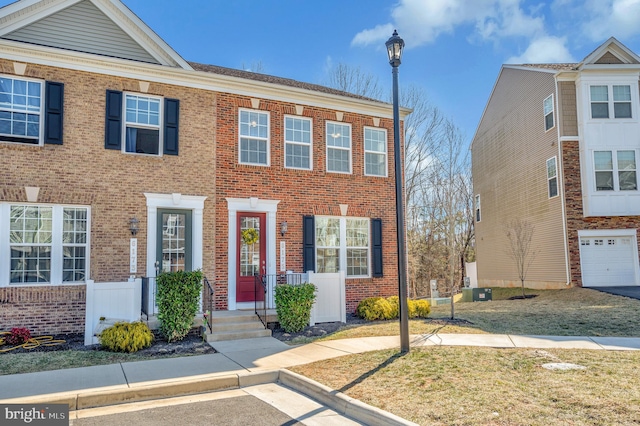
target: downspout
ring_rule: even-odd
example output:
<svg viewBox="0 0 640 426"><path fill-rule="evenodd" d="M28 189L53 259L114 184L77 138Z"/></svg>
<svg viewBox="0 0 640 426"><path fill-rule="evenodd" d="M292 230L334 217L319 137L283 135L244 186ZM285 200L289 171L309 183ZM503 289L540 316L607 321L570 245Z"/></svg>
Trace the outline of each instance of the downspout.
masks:
<svg viewBox="0 0 640 426"><path fill-rule="evenodd" d="M558 178L559 192L561 199L562 216L563 236L565 260L566 278L565 286L570 286L571 282L569 259L567 224L566 209L566 202L564 188L564 178L562 152L562 142L560 132L560 114L558 114L558 125L556 126L558 151ZM558 106L560 105L559 98L559 91L557 73L554 77L556 94L555 99Z"/></svg>

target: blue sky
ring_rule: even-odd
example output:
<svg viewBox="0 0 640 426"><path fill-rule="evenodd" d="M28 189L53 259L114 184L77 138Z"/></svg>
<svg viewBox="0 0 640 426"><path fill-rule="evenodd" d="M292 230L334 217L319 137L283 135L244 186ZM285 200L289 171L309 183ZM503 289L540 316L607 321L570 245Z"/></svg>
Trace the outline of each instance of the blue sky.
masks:
<svg viewBox="0 0 640 426"><path fill-rule="evenodd" d="M332 66L341 62L378 76L381 84L390 90L392 77L383 44L396 28L407 45L400 70L400 88L411 83L424 87L431 101L458 125L469 141L472 137L501 66L507 63L578 62L608 38L614 36L636 53L640 53L640 0L396 0L124 0L125 4L145 22L186 60L235 68L248 68L259 61L265 73L318 84L326 83ZM12 1L0 0L2 7Z"/></svg>

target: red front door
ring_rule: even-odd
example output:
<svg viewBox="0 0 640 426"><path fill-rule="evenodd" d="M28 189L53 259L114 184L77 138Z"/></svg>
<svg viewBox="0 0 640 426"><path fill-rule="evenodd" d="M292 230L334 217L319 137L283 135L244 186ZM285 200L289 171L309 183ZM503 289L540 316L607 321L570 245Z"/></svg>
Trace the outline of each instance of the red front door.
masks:
<svg viewBox="0 0 640 426"><path fill-rule="evenodd" d="M238 213L237 234L237 265L236 302L253 302L255 299L255 274L266 274L266 213ZM262 300L261 296L258 300Z"/></svg>

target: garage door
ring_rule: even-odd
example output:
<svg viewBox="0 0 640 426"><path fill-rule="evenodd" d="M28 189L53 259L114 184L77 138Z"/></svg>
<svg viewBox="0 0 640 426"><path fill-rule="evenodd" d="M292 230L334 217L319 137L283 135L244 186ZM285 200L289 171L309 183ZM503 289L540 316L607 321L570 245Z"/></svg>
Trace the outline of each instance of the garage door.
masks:
<svg viewBox="0 0 640 426"><path fill-rule="evenodd" d="M635 240L632 236L590 237L580 236L580 251L583 286L587 287L600 286L620 286L637 285L636 272L638 261L633 245Z"/></svg>

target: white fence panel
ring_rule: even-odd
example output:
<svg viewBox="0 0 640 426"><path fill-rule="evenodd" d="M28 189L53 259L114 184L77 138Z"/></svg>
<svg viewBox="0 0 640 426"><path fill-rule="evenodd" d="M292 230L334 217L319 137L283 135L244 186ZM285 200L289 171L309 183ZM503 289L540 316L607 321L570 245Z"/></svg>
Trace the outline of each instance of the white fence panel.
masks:
<svg viewBox="0 0 640 426"><path fill-rule="evenodd" d="M98 343L98 339L94 336L94 332L99 322L101 317L126 321L136 321L141 319L141 298L142 294L141 287L141 279L138 278L133 281L123 282L96 283L92 280L87 280L86 303L85 332L85 345Z"/></svg>
<svg viewBox="0 0 640 426"><path fill-rule="evenodd" d="M311 325L323 322L336 322L334 321L346 322L346 304L345 281L345 275L344 271L336 273L326 273L318 274L310 271L308 274L309 281L317 286L316 300L312 309L311 318Z"/></svg>

